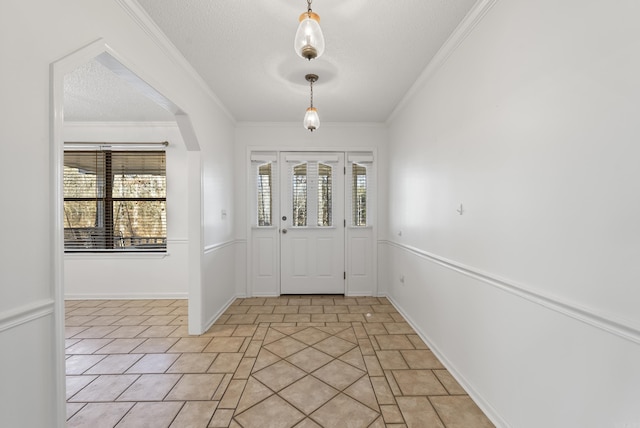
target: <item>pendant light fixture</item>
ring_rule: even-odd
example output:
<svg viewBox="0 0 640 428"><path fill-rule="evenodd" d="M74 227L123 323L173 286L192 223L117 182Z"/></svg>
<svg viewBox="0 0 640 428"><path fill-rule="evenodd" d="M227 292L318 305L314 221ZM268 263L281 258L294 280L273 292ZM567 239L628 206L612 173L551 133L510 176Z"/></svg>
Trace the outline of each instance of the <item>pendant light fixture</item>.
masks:
<svg viewBox="0 0 640 428"><path fill-rule="evenodd" d="M318 76L314 74L308 74L304 77L310 84L310 107L306 111L303 123L305 128L312 132L320 127L320 122L317 110L313 105L313 83L318 80Z"/></svg>
<svg viewBox="0 0 640 428"><path fill-rule="evenodd" d="M319 23L321 18L316 13L312 12L311 5L312 0L307 0L308 8L307 12L302 13L299 18L300 23L295 36L294 47L297 55L308 60L318 58L323 54L325 47L324 38Z"/></svg>

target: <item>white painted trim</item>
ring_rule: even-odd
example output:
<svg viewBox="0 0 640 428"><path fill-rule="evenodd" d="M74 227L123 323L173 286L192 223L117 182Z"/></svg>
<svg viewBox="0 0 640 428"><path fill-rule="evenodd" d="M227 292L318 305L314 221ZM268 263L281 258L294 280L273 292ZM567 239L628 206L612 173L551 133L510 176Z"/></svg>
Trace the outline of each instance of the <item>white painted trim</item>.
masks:
<svg viewBox="0 0 640 428"><path fill-rule="evenodd" d="M64 260L92 260L97 259L102 260L106 260L110 259L115 260L131 260L154 259L162 259L170 256L170 252L112 252L107 251L103 252L68 252L64 253Z"/></svg>
<svg viewBox="0 0 640 428"><path fill-rule="evenodd" d="M498 427L507 427L509 426L494 408L491 404L486 401L475 389L471 383L464 377L420 328L416 324L411 318L393 298L387 295L386 297L404 318L418 335L425 343L438 359L452 375L455 379L465 390L473 400L481 409L490 420Z"/></svg>
<svg viewBox="0 0 640 428"><path fill-rule="evenodd" d="M187 238L178 238L172 239L170 238L166 240L168 244L177 244L184 245L189 243L189 239Z"/></svg>
<svg viewBox="0 0 640 428"><path fill-rule="evenodd" d="M213 252L227 247L232 246L239 242L239 240L229 240L231 241L227 241L215 244L209 245L204 247L204 254L209 254Z"/></svg>
<svg viewBox="0 0 640 428"><path fill-rule="evenodd" d="M236 238L235 241L236 244L235 249L235 281L234 281L236 297L244 297L248 295L247 288L248 290L250 280L249 275L251 271L249 267L250 259L247 253L250 252L248 245L249 240L244 238ZM245 282L242 282L243 278Z"/></svg>
<svg viewBox="0 0 640 428"><path fill-rule="evenodd" d="M123 73L125 69L131 71L131 83L144 87L143 92L158 102L163 99L165 107L170 104L187 149L189 166L189 250L189 324L201 323L201 313L200 302L202 294L201 273L202 257L202 171L198 143L188 115L170 100L157 91L151 76L143 74L139 67L132 67L133 62L122 57L107 45L104 39L99 39L74 51L50 64L50 147L51 159L50 202L52 209L50 220L51 237L50 242L54 306L55 353L54 357L56 390L55 399L56 414L54 425L59 428L66 427L65 355L64 268L64 255L62 191L62 178L64 131L64 76L83 64L95 58L119 67L119 72ZM120 2L135 3L131 0L116 0ZM201 80L196 79L196 83L201 85Z"/></svg>
<svg viewBox="0 0 640 428"><path fill-rule="evenodd" d="M357 230L361 230L374 229L374 227L373 225L361 226L355 226L347 224L346 228L349 229ZM377 241L379 245L381 242L381 241Z"/></svg>
<svg viewBox="0 0 640 428"><path fill-rule="evenodd" d="M275 152L271 153L252 152L250 156L251 156L251 159L250 159L252 163L259 163L276 162L277 160L277 155Z"/></svg>
<svg viewBox="0 0 640 428"><path fill-rule="evenodd" d="M105 260L109 259L122 260L149 259L162 259L170 256L171 252L167 251L163 252L146 252L142 251L120 252L113 252L109 251L99 252L64 252L64 260L92 260L96 259ZM179 239L167 239L167 247L174 245L189 245L189 240L185 238L181 238Z"/></svg>
<svg viewBox="0 0 640 428"><path fill-rule="evenodd" d="M479 0L467 14L445 42L431 60L401 100L396 106L388 118L386 124L391 123L417 91L428 82L435 73L446 63L448 59L472 32L482 19L488 12L499 0Z"/></svg>
<svg viewBox="0 0 640 428"><path fill-rule="evenodd" d="M276 230L279 228L276 226L261 226L253 225L253 223L250 227L252 231L255 230ZM247 242L247 240L245 239L239 239L238 242Z"/></svg>
<svg viewBox="0 0 640 428"><path fill-rule="evenodd" d="M356 152L350 152L352 153L348 153L347 163L348 162L358 163L360 164L364 163L366 164L370 164L374 162L374 157L372 153Z"/></svg>
<svg viewBox="0 0 640 428"><path fill-rule="evenodd" d="M201 333L203 326L203 303L204 295L203 272L204 260L203 246L204 241L203 206L204 202L202 154L199 150L199 144L189 116L185 115L176 115L176 119L184 139L187 150L187 176L188 234L189 239L187 251L188 255L188 330L189 334Z"/></svg>
<svg viewBox="0 0 640 428"><path fill-rule="evenodd" d="M320 154L314 153L301 152L295 151L297 152L289 152L292 154L285 154L285 160L288 162L300 162L307 161L328 162L334 163L339 161L339 156L332 154L336 152L325 152Z"/></svg>
<svg viewBox="0 0 640 428"><path fill-rule="evenodd" d="M98 39L55 61L50 64L50 165L51 169L50 192L50 201L51 211L50 220L51 240L50 249L51 255L52 283L54 306L54 357L55 405L56 413L54 426L58 428L66 428L66 386L65 363L65 318L64 295L64 241L63 218L63 191L64 99L64 76L71 72L79 66L110 50L104 39Z"/></svg>
<svg viewBox="0 0 640 428"><path fill-rule="evenodd" d="M78 128L82 129L91 128L97 128L101 129L108 125L111 128L130 128L134 129L145 128L169 128L174 129L179 127L175 121L147 121L143 122L129 121L125 122L119 121L108 122L100 121L89 121L85 122L65 121L64 124L64 128Z"/></svg>
<svg viewBox="0 0 640 428"><path fill-rule="evenodd" d="M247 158L250 163L250 156L251 152L276 152L279 158L281 152L288 152L323 153L327 152L332 153L338 152L342 153L357 152L371 152L374 154L374 158L377 158L377 148L369 146L346 146L322 147L314 146L299 148L288 146L275 146L247 146Z"/></svg>
<svg viewBox="0 0 640 428"><path fill-rule="evenodd" d="M189 296L187 292L173 293L155 293L152 292L148 293L103 293L71 294L65 296L65 300L187 300Z"/></svg>
<svg viewBox="0 0 640 428"><path fill-rule="evenodd" d="M253 128L257 127L262 128L302 128L302 121L298 122L235 122L236 128ZM349 128L376 128L387 129L388 125L384 122L349 122L348 124ZM345 123L343 122L322 122L322 128L345 128ZM291 150L290 146L288 150ZM323 150L327 150L325 147Z"/></svg>
<svg viewBox="0 0 640 428"><path fill-rule="evenodd" d="M211 100L215 102L229 119L235 124L235 119L231 113L221 101L213 92L204 80L182 54L149 16L145 10L134 0L114 0L132 19L162 51L170 60L189 75L203 92L209 96Z"/></svg>
<svg viewBox="0 0 640 428"><path fill-rule="evenodd" d="M480 270L407 245L391 241L378 241L378 244L385 243L390 246L398 248L436 264L470 277L549 309L630 341L640 344L640 327L632 325L628 322L607 314L600 314L589 308L585 308L574 302L570 302L548 294Z"/></svg>
<svg viewBox="0 0 640 428"><path fill-rule="evenodd" d="M378 210L379 187L378 182L378 163L373 161L378 158L378 148L369 146L363 147L340 146L335 148L329 147L308 147L297 149L287 146L249 146L245 148L246 182L249 187L253 181L253 172L252 165L254 153L275 153L277 163L283 153L345 153L345 164L350 152L355 155L369 154L374 170L375 184L374 211ZM252 250L253 234L253 230L264 229L266 227L257 227L253 224L252 215L248 215L246 228L248 238L242 241L236 241L247 243L246 249L247 275L245 287L246 291L245 295L249 297L255 297L262 294L255 294L253 290L253 257ZM377 264L378 248L376 244L373 248L373 269L372 273L373 279L373 288L371 293L363 294L351 294L349 290L349 275L347 275L344 291L345 296L377 296L379 287L377 274L378 268ZM377 243L378 227L377 218L373 217L376 223L365 227L373 231L372 241ZM247 201L247 212L251 212L254 195L247 187L246 197ZM274 201L274 218L280 218L280 193ZM361 123L356 125L371 127L386 128L386 124L374 123ZM266 125L252 122L244 122L237 124L236 128L243 126L248 127ZM277 265L280 266L280 240L277 239ZM347 236L345 232L345 273L347 268ZM345 179L345 202L348 196L347 181ZM346 202L344 208L345 220L350 214L347 210ZM278 269L277 281L280 285L280 269ZM271 226L267 228L279 230L279 226ZM339 127L345 124L334 124ZM293 155L287 155L287 159Z"/></svg>
<svg viewBox="0 0 640 428"><path fill-rule="evenodd" d="M46 299L44 300L36 301L11 310L0 313L0 332L16 327L40 318L54 314L55 301L52 299Z"/></svg>
<svg viewBox="0 0 640 428"><path fill-rule="evenodd" d="M234 295L229 299L221 309L217 312L205 323L204 328L202 332L202 334L206 333L213 325L218 319L232 304L238 297L239 296Z"/></svg>
<svg viewBox="0 0 640 428"><path fill-rule="evenodd" d="M168 142L161 143L123 142L119 143L105 142L77 142L65 141L64 146L64 151L84 151L99 152L109 150L140 151L166 151L169 144Z"/></svg>

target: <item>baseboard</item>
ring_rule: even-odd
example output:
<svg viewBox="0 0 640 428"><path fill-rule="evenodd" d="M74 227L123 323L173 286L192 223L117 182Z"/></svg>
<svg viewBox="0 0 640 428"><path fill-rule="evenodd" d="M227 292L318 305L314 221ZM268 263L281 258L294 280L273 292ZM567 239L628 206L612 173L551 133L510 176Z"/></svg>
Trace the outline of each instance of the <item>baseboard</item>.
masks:
<svg viewBox="0 0 640 428"><path fill-rule="evenodd" d="M188 292L177 292L175 293L97 293L79 294L77 293L64 295L65 300L152 300L175 299L188 299Z"/></svg>
<svg viewBox="0 0 640 428"><path fill-rule="evenodd" d="M412 319L394 299L389 295L384 295L408 323L455 379L465 390L477 405L494 424L497 427L503 427L507 428L510 426L502 418L489 402L485 400L456 368L430 339L426 333L420 329Z"/></svg>
<svg viewBox="0 0 640 428"><path fill-rule="evenodd" d="M209 330L218 319L232 304L238 297L239 296L234 295L228 300L222 308L211 317L207 323L206 322L204 328L203 333L204 333Z"/></svg>

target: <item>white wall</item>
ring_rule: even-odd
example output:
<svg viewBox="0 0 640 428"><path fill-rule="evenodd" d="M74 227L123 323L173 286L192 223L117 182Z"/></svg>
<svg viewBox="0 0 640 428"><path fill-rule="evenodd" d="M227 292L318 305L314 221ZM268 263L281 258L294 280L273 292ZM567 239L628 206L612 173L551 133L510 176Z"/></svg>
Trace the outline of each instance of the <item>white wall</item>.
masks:
<svg viewBox="0 0 640 428"><path fill-rule="evenodd" d="M217 169L217 165L233 163L233 121L188 68L150 31L143 28L144 20L135 20L125 7L129 1L73 0L39 1L35 9L33 3L16 0L5 0L0 7L0 52L3 61L0 70L1 116L0 139L5 143L0 145L0 198L21 209L1 209L0 220L4 226L0 256L0 347L3 351L0 388L0 426L64 427L64 397L62 381L62 340L53 320L61 319L60 306L55 304L56 281L63 265L56 265L58 248L54 248L54 183L50 126L52 114L50 100L51 93L50 66L56 61L101 38L131 70L181 108L188 116L203 154L202 170L207 179L198 195L205 212L216 206L231 206L233 199L231 167ZM194 276L203 287L214 287L213 277L219 275L235 278L233 264L218 264L216 270L209 269L203 256L203 239L199 244L197 264L189 268L190 281ZM231 238L234 234L215 221L199 224L202 216L199 211L197 217L189 219L189 230L200 230L207 243ZM219 283L221 298L211 299L203 312L216 312L227 303L223 296L234 292L233 283ZM216 153L215 162L210 159Z"/></svg>
<svg viewBox="0 0 640 428"><path fill-rule="evenodd" d="M202 256L202 277L201 324L205 329L212 325L217 318L236 297L236 243L234 239L234 230L237 219L237 214L234 210L234 202L237 198L234 177L234 144L217 144L205 148L202 153L202 163L204 167L203 186L203 221L205 225L203 237L204 249ZM233 141L234 137L232 128L225 129L224 141Z"/></svg>
<svg viewBox="0 0 640 428"><path fill-rule="evenodd" d="M64 142L99 142L122 143L151 142L169 142L166 152L167 180L167 254L65 254L64 290L66 298L188 298L188 214L187 191L187 153L177 123L84 123L65 123Z"/></svg>
<svg viewBox="0 0 640 428"><path fill-rule="evenodd" d="M384 251L390 261L387 279L391 297L499 425L517 427L609 427L640 426L640 315L639 260L640 213L639 122L640 28L637 23L640 5L637 1L516 1L497 1L466 39L437 68L432 65L390 123L389 241ZM463 204L463 216L456 211Z"/></svg>
<svg viewBox="0 0 640 428"><path fill-rule="evenodd" d="M235 201L236 241L238 246L238 271L246 275L236 275L236 291L238 295L245 295L247 291L247 282L251 278L247 275L250 271L247 265L247 248L249 238L248 225L250 212L247 206L249 186L247 182L249 162L248 150L326 150L345 151L372 150L376 151L377 185L377 203L376 224L378 236L386 234L387 210L386 165L388 132L385 124L369 123L323 123L321 128L312 133L304 129L301 123L271 123L267 124L245 123L238 124L235 135L235 180L237 192ZM270 295L279 293L279 288L272 287L268 290L260 290L261 293ZM369 291L353 290L357 294L365 294Z"/></svg>

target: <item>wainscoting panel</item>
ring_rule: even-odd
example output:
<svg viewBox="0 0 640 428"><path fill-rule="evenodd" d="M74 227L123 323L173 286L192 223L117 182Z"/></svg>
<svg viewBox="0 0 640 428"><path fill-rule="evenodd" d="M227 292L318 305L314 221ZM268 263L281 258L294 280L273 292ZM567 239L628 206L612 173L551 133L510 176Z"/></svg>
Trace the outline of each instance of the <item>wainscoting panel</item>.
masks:
<svg viewBox="0 0 640 428"><path fill-rule="evenodd" d="M386 292L391 301L496 425L505 427L632 426L640 424L640 410L632 397L640 396L640 348L636 339L637 331L631 326L621 326L592 313L576 310L577 306L529 293L526 288L397 243L388 242L380 244L387 259Z"/></svg>
<svg viewBox="0 0 640 428"><path fill-rule="evenodd" d="M233 301L236 297L236 282L235 274L236 246L240 244L236 241L230 241L209 246L205 249L203 257L202 280L202 298L199 303L201 306L201 320L202 332L206 331Z"/></svg>

